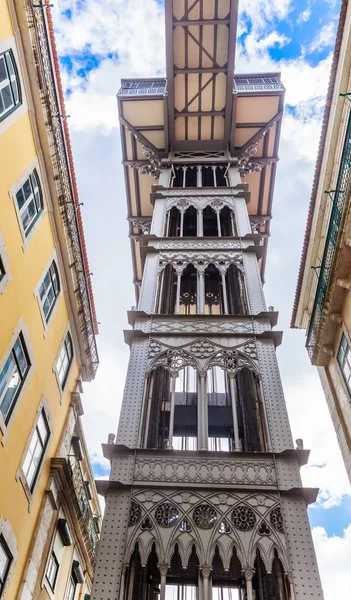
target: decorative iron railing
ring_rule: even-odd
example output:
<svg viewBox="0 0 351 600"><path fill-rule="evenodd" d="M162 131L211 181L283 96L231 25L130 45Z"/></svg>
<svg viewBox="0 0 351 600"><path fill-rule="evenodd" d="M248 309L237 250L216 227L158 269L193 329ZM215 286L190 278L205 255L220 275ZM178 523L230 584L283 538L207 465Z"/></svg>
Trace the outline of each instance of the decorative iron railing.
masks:
<svg viewBox="0 0 351 600"><path fill-rule="evenodd" d="M155 79L151 80L145 79L141 79L139 80L122 80L122 84L117 96L146 96L159 95L163 96L167 95L167 79Z"/></svg>
<svg viewBox="0 0 351 600"><path fill-rule="evenodd" d="M306 347L312 363L315 358L319 348L325 318L326 314L324 306L329 285L335 262L337 242L349 190L351 178L351 114L350 112L345 138L336 188L330 195L333 195L333 203L329 223L324 251L319 273L317 288L312 312L309 324L307 336Z"/></svg>
<svg viewBox="0 0 351 600"><path fill-rule="evenodd" d="M286 91L278 76L272 75L263 76L236 75L234 75L234 91L241 92L256 92L263 91L267 92L274 91Z"/></svg>
<svg viewBox="0 0 351 600"><path fill-rule="evenodd" d="M79 462L72 456L67 459L68 466L72 481L75 494L80 513L80 524L84 531L86 539L87 539L90 546L90 551L94 565L96 561L99 540L99 534L98 517L92 513L90 505L90 500L87 487L87 482L85 482L82 473Z"/></svg>
<svg viewBox="0 0 351 600"><path fill-rule="evenodd" d="M131 96L149 96L156 95L167 96L167 79L139 79L137 80L122 80L121 87L118 92L118 97ZM276 91L284 91L285 89L278 76L273 75L269 76L256 76L234 75L234 91L239 92L256 92L263 91L267 92Z"/></svg>
<svg viewBox="0 0 351 600"><path fill-rule="evenodd" d="M87 357L89 376L93 379L99 362L94 327L94 319L90 302L89 279L83 255L84 242L81 238L80 229L80 210L75 200L69 163L66 150L66 139L63 127L63 120L66 116L61 114L61 109L56 87L56 82L52 63L51 46L48 33L44 7L40 4L34 6L31 0L26 0L27 17L35 50L37 73L44 112L47 124L47 131L50 147L62 219L66 235L70 264L74 285L74 289L86 357Z"/></svg>

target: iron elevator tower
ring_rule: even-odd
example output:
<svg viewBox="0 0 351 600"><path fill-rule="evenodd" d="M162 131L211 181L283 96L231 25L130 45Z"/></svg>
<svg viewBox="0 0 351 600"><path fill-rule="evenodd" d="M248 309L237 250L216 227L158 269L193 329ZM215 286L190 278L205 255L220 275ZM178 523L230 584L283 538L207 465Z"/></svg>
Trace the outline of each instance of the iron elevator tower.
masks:
<svg viewBox="0 0 351 600"><path fill-rule="evenodd" d="M266 306L262 286L266 256L284 93L279 73L234 75L237 5L236 0L165 0L167 78L123 80L118 99L137 306L128 313L132 329L124 334L130 349L130 359L116 443L111 435L103 449L111 464L110 481L98 482L98 490L106 496L106 508L92 596L93 600L300 600L312 600L323 597L306 510L307 503L315 499L317 490L303 489L298 468L307 461L308 452L293 445L276 356L276 347L282 335L274 330L278 314Z"/></svg>

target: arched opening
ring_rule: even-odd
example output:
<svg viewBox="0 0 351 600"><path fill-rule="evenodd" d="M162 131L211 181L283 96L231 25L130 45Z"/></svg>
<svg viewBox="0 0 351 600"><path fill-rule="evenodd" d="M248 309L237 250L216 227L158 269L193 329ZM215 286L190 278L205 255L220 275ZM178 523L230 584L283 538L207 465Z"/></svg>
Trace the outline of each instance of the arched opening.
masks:
<svg viewBox="0 0 351 600"><path fill-rule="evenodd" d="M208 449L212 451L229 451L233 450L233 418L228 377L224 370L217 365L207 371L207 394L208 416Z"/></svg>
<svg viewBox="0 0 351 600"><path fill-rule="evenodd" d="M165 235L169 237L179 237L180 233L181 213L177 207L172 207L170 211L167 213L167 217L165 231Z"/></svg>
<svg viewBox="0 0 351 600"><path fill-rule="evenodd" d="M174 412L174 423L173 448L181 450L197 450L197 404L198 382L197 372L194 367L187 365L180 371L176 381L175 403Z"/></svg>
<svg viewBox="0 0 351 600"><path fill-rule="evenodd" d="M183 227L183 231L182 233L183 237L197 237L197 211L194 206L190 206L184 213Z"/></svg>
<svg viewBox="0 0 351 600"><path fill-rule="evenodd" d="M123 600L138 600L142 599L153 598L152 593L158 589L158 593L159 591L160 578L158 570L158 559L156 551L155 544L153 544L151 552L148 558L146 567L142 567L138 544L138 542L131 557L129 566L126 572L125 579L125 589L123 597Z"/></svg>
<svg viewBox="0 0 351 600"><path fill-rule="evenodd" d="M195 544L193 545L191 553L186 570L182 568L181 558L179 554L178 545L176 544L167 574L165 600L198 600L199 561L196 552Z"/></svg>
<svg viewBox="0 0 351 600"><path fill-rule="evenodd" d="M215 187L215 182L214 169L212 165L204 165L202 168L202 187Z"/></svg>
<svg viewBox="0 0 351 600"><path fill-rule="evenodd" d="M197 272L194 266L190 264L183 271L181 278L180 288L179 311L182 314L196 314L197 292Z"/></svg>
<svg viewBox="0 0 351 600"><path fill-rule="evenodd" d="M215 552L212 563L212 600L244 600L246 592L246 586L241 574L242 568L234 547L230 564L229 571L225 571L222 560L219 553L218 546L216 546Z"/></svg>
<svg viewBox="0 0 351 600"><path fill-rule="evenodd" d="M219 187L227 187L228 185L227 171L227 167L223 166L216 166L216 174L215 172L216 180L216 186Z"/></svg>
<svg viewBox="0 0 351 600"><path fill-rule="evenodd" d="M146 382L145 405L144 421L143 425L144 437L144 447L155 449L161 449L166 447L169 436L169 426L171 402L171 384L169 371L160 366L150 373Z"/></svg>
<svg viewBox="0 0 351 600"><path fill-rule="evenodd" d="M175 449L184 450L197 450L197 405L198 383L197 373L194 367L187 365L173 378L168 370L160 366L149 374L146 383L142 429L144 433L143 446L152 449L162 449L170 446Z"/></svg>
<svg viewBox="0 0 351 600"><path fill-rule="evenodd" d="M237 235L236 231L234 214L228 206L224 206L220 212L220 216L221 236L231 237Z"/></svg>
<svg viewBox="0 0 351 600"><path fill-rule="evenodd" d="M215 211L208 205L203 211L203 233L204 237L218 237L218 226L217 215Z"/></svg>
<svg viewBox="0 0 351 600"><path fill-rule="evenodd" d="M276 550L272 566L272 573L267 573L266 569L260 554L259 550L257 550L255 565L255 573L252 581L253 589L256 595L256 600L290 600L290 591L288 582L284 572L284 569L278 556Z"/></svg>
<svg viewBox="0 0 351 600"><path fill-rule="evenodd" d="M159 286L157 308L156 312L163 314L174 314L175 310L176 301L177 285L177 277L176 272L172 264L167 264L163 270L160 277Z"/></svg>
<svg viewBox="0 0 351 600"><path fill-rule="evenodd" d="M257 375L248 368L244 368L237 373L236 378L237 399L236 404L240 444L243 452L266 451L266 432L264 411L261 398L259 381Z"/></svg>
<svg viewBox="0 0 351 600"><path fill-rule="evenodd" d="M243 275L236 265L232 263L227 270L226 275L226 286L228 306L228 313L234 315L239 315L248 314L245 285Z"/></svg>
<svg viewBox="0 0 351 600"><path fill-rule="evenodd" d="M223 300L222 279L219 272L218 268L211 263L205 270L205 314L225 314Z"/></svg>

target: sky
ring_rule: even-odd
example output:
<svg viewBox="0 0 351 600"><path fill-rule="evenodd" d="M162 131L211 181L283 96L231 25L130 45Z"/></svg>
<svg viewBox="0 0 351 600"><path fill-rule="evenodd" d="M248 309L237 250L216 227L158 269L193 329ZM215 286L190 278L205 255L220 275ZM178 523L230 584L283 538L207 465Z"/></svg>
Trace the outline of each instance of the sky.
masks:
<svg viewBox="0 0 351 600"><path fill-rule="evenodd" d="M344 596L349 584L349 558L351 554L351 492L316 369L310 365L305 348L304 332L289 329L308 206L340 5L339 0L239 0L238 38L236 60L236 72L280 71L286 90L286 104L281 137L267 265L265 291L267 303L279 311L278 329L284 331L283 344L278 349L278 357L294 439L303 437L305 448L311 448L309 464L302 469L304 486L320 488L318 500L308 511L326 600ZM129 328L125 312L135 303L126 213L126 203L122 166L116 96L122 77L165 76L164 37L164 10L162 0L56 0L52 10L61 65L75 166L82 209L100 331L98 341L100 364L96 380L86 385L83 398L85 431L96 477L107 477L109 464L102 456L101 443L107 441L107 433L116 432L129 353L123 339L123 330Z"/></svg>

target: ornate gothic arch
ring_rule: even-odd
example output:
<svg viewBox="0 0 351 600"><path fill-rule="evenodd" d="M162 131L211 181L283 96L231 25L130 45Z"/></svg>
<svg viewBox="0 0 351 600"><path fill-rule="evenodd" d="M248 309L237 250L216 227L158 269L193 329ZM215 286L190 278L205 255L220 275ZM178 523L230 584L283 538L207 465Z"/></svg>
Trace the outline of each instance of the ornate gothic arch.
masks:
<svg viewBox="0 0 351 600"><path fill-rule="evenodd" d="M176 271L182 271L189 265L193 265L196 270L200 273L205 271L211 263L219 269L227 269L231 264L235 264L239 270L243 270L243 265L242 252L240 251L234 254L232 253L210 251L204 252L197 252L191 251L185 252L177 252L168 251L160 253L159 260L158 273L160 274L167 265L170 264L174 267Z"/></svg>
<svg viewBox="0 0 351 600"><path fill-rule="evenodd" d="M191 205L196 209L204 210L208 205L215 210L222 210L226 205L234 214L234 205L233 203L234 197L218 196L201 196L194 199L190 197L181 197L170 201L167 207L167 213L174 207L181 211L186 211Z"/></svg>
<svg viewBox="0 0 351 600"><path fill-rule="evenodd" d="M168 349L162 352L155 357L151 362L148 369L147 374L154 370L158 367L162 367L168 371L173 374L178 374L180 370L187 366L191 366L197 370L201 367L191 354L183 349Z"/></svg>
<svg viewBox="0 0 351 600"><path fill-rule="evenodd" d="M236 349L220 349L214 356L210 357L206 364L205 369L208 370L217 365L230 375L234 375L244 368L247 368L255 373L259 377L258 367L254 360Z"/></svg>

